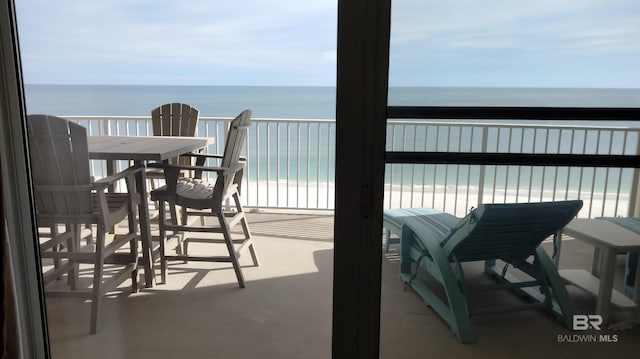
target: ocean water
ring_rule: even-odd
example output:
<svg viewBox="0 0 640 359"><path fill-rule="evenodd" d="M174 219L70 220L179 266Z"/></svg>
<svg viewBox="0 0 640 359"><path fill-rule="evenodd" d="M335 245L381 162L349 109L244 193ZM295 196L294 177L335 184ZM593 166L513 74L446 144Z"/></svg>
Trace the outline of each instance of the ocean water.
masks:
<svg viewBox="0 0 640 359"><path fill-rule="evenodd" d="M282 118L335 119L335 87L217 86L137 86L105 85L43 85L27 84L25 88L28 113L45 113L59 115L146 116L158 105L170 102L185 102L198 108L204 117L224 117L233 116L247 108L252 109L254 118ZM421 105L426 106L565 106L588 107L640 107L640 89L602 89L488 88L440 87L392 87L389 91L389 104L397 106Z"/></svg>
<svg viewBox="0 0 640 359"><path fill-rule="evenodd" d="M335 87L195 86L37 85L25 85L27 109L29 113L44 113L62 116L148 116L153 108L168 102L183 102L199 108L202 117L232 117L247 108L252 109L254 118L318 119L335 119ZM400 106L513 106L640 107L640 89L446 88L403 87L389 89L389 104ZM334 159L335 129L325 126L309 125L298 132L284 128L262 127L258 142L255 133L250 132L249 143L260 143L248 154L251 159L247 180L257 185L281 180L288 174L297 180L318 185L332 184L334 176ZM488 175L498 188L517 188L528 178L532 186L542 191L560 186L573 192L589 187L604 193L611 184L630 185L632 171L610 171L603 175L594 171L584 173L562 168L551 170L488 167ZM479 167L436 166L432 165L388 165L386 176L388 185L403 190L412 183L417 191L422 191L424 186L442 189L475 185L459 183L458 177L478 177ZM387 150L455 150L458 145L454 142L447 148L441 148L436 144L451 143L445 140L451 133L424 128L404 138L401 131L391 133L393 126L388 127ZM620 153L636 153L638 136L627 139L625 148L616 148L622 141L612 137L612 151ZM291 136L292 149L301 144L301 158L289 157L285 143L278 144L275 137L279 134L283 138ZM562 132L552 132L549 137L553 144L557 142L558 151L568 153L573 145L564 140ZM499 151L509 150L513 143L501 144L499 134L487 148ZM477 133L463 133L450 138L465 145L472 142ZM515 147L527 148L534 140L522 134L514 139ZM606 122L607 125L640 127L639 122ZM595 125L603 123L571 121L571 125ZM581 144L594 142L585 131ZM587 153L603 153L598 149L590 149L585 146ZM317 148L323 148L318 153L312 152ZM269 160L271 168L265 167ZM310 157L305 153L310 148ZM276 162L280 167L274 169ZM518 121L531 123L536 121ZM267 150L268 141L271 147Z"/></svg>
<svg viewBox="0 0 640 359"><path fill-rule="evenodd" d="M46 113L58 115L148 116L151 110L164 103L177 102L187 103L199 109L201 117L231 117L248 108L253 111L253 118L290 118L335 119L335 87L275 87L253 86L172 86L66 85L25 85L27 109L29 113Z"/></svg>

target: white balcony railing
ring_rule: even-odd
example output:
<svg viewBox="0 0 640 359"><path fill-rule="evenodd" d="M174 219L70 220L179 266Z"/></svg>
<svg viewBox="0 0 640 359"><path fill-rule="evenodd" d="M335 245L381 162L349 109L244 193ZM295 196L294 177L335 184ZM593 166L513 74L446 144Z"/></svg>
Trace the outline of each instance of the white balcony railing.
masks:
<svg viewBox="0 0 640 359"><path fill-rule="evenodd" d="M581 198L585 203L579 217L612 216L627 216L632 214L638 190L638 170L630 168L602 168L406 164L388 164L386 168L385 208L427 206L463 216L470 207L483 203L539 201ZM243 185L243 205L255 208L273 208L331 210L334 206L335 120L268 119L256 118L252 122L244 152L250 159ZM501 124L389 120L387 128L387 151L479 152L553 154L636 155L640 152L640 129L623 127L570 126L549 126L518 124ZM150 117L127 117L67 116L87 127L90 135L151 135ZM216 138L216 143L206 150L211 153L221 153L227 126L230 118L202 117L196 135ZM97 160L93 165L94 176L100 177L106 170Z"/></svg>
<svg viewBox="0 0 640 359"><path fill-rule="evenodd" d="M601 168L534 166L496 166L464 165L394 164L387 166L385 207L409 207L424 206L437 208L461 216L471 207L483 203L546 201L569 199L582 199L585 203L580 217L615 216L627 216L632 214L638 182L638 171L632 168ZM518 124L482 124L476 123L394 121L389 123L387 133L388 151L505 153L548 154L633 155L638 154L638 148L640 129L620 127L568 126L549 126Z"/></svg>

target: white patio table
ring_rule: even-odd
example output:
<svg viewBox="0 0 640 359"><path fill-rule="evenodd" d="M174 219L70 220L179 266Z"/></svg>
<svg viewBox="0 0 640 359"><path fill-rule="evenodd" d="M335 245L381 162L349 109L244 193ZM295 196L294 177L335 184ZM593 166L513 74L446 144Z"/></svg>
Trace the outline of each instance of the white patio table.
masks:
<svg viewBox="0 0 640 359"><path fill-rule="evenodd" d="M617 254L636 251L640 251L640 236L613 223L602 219L574 219L561 232L578 240L591 244L595 248L591 271L572 269L559 270L560 275L569 282L597 296L597 301L595 314L602 316L603 324L608 324L612 302L621 309L632 310L637 308L640 295L640 266L635 277L636 283L633 299L627 297L613 288L614 274Z"/></svg>

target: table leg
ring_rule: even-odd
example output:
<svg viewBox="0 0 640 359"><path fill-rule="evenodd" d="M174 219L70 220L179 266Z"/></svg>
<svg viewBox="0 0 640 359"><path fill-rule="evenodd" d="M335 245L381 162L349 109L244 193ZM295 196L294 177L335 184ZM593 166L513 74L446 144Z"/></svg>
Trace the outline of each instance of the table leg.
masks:
<svg viewBox="0 0 640 359"><path fill-rule="evenodd" d="M561 229L560 231L554 234L553 239L554 246L555 248L553 260L556 267L557 268L559 268L560 256L561 252L562 240L563 233Z"/></svg>
<svg viewBox="0 0 640 359"><path fill-rule="evenodd" d="M117 166L116 161L112 160L107 160L106 162L107 176L110 176L116 173L117 173ZM108 191L111 193L115 193L115 184L111 184L113 185L109 185Z"/></svg>
<svg viewBox="0 0 640 359"><path fill-rule="evenodd" d="M116 161L112 160L107 160L106 162L107 176L110 176L116 173L117 173L117 166ZM116 189L115 184L110 184L108 187L108 192L111 193L115 193ZM115 232L115 226L111 226L111 227L107 229L108 233L114 234Z"/></svg>
<svg viewBox="0 0 640 359"><path fill-rule="evenodd" d="M145 277L145 286L148 288L152 288L155 275L155 270L152 252L152 238L150 226L146 184L145 170L137 172L136 177L136 183L137 191L140 195L139 212L139 220L141 236L143 261ZM136 161L135 165L142 165L142 161Z"/></svg>
<svg viewBox="0 0 640 359"><path fill-rule="evenodd" d="M636 293L638 293L636 284L638 280L637 276L639 261L639 254L638 250L633 252L627 252L626 257L625 273L624 282L625 285L624 290L625 294L636 301L640 298Z"/></svg>
<svg viewBox="0 0 640 359"><path fill-rule="evenodd" d="M632 299L637 303L640 304L640 255L636 260L635 277L633 295Z"/></svg>
<svg viewBox="0 0 640 359"><path fill-rule="evenodd" d="M600 277L600 274L602 270L603 256L601 249L597 246L595 246L593 250L592 264L591 269L591 274L597 277Z"/></svg>
<svg viewBox="0 0 640 359"><path fill-rule="evenodd" d="M615 267L617 255L616 251L612 248L606 247L601 247L599 251L599 256L601 260L600 265L600 281L597 301L596 310L596 314L602 316L604 326L608 323L610 311Z"/></svg>

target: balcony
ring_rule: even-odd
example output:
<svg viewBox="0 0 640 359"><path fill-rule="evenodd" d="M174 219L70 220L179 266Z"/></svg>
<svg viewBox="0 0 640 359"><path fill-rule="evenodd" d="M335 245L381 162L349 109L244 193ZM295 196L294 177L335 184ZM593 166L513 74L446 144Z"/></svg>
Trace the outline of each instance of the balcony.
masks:
<svg viewBox="0 0 640 359"><path fill-rule="evenodd" d="M87 334L89 304L70 299L50 298L47 304L53 358L117 357L268 358L327 358L331 356L332 271L333 259L333 167L335 126L332 121L254 119L245 151L250 160L243 191L243 203L251 210L249 221L261 259L261 267L249 267L250 258L240 258L248 265L244 270L248 288L238 289L232 269L226 265L172 262L167 283L128 296L126 283L104 301L101 326L96 337ZM586 218L632 214L638 191L638 171L633 169L424 164L388 164L385 185L385 208L426 206L441 209L460 216L480 202L517 202L582 198L586 203L579 215ZM383 257L382 276L380 358L447 357L522 357L524 348L536 348L535 357L601 357L608 353L637 350L638 328L614 333L618 341L614 344L572 345L557 338L576 334L541 312L533 311L474 317L473 326L478 335L477 343L462 346L438 317L399 280L398 247L394 246ZM388 150L540 153L637 154L640 130L626 127L544 126L422 121L389 121ZM75 118L95 135L150 135L149 118ZM559 268L590 268L592 248L569 238L564 243ZM197 136L216 137L216 144L207 151L219 153L228 119L203 118ZM596 299L575 288L568 288L580 312L592 313ZM615 282L621 290L625 258L619 257ZM470 265L467 276L483 280L481 265ZM94 175L100 177L106 171L99 162L93 164ZM493 296L482 300L513 301L511 297ZM545 248L552 253L552 244L546 241ZM70 311L78 311L79 315L69 316Z"/></svg>
<svg viewBox="0 0 640 359"><path fill-rule="evenodd" d="M249 219L261 260L261 267L251 267L250 257L242 258L247 287L239 290L231 266L191 262L187 264L171 262L167 284L125 295L128 287L123 283L123 293L115 292L103 301L101 325L97 335L88 335L89 303L67 298L49 298L47 307L53 358L306 358L331 358L332 271L333 259L333 216L324 214L249 213ZM559 343L557 337L562 335L585 334L568 330L553 318L539 311L474 316L472 322L478 337L476 344L460 344L441 319L399 280L398 246L393 246L383 259L382 276L380 358L418 358L428 356L438 358L514 357L523 355L522 348L535 349L535 357L604 357L613 350L619 353L637 349L638 328L621 332L604 331L618 335L618 343L591 344ZM561 268L589 268L591 248L577 241L568 239L564 244ZM575 288L569 287L570 294L581 312L592 313L595 303L594 298ZM481 265L471 264L466 273L474 280L483 280ZM518 301L510 296L494 296L482 300ZM620 257L616 283L621 283L624 258ZM545 247L551 252L551 243L544 243Z"/></svg>

